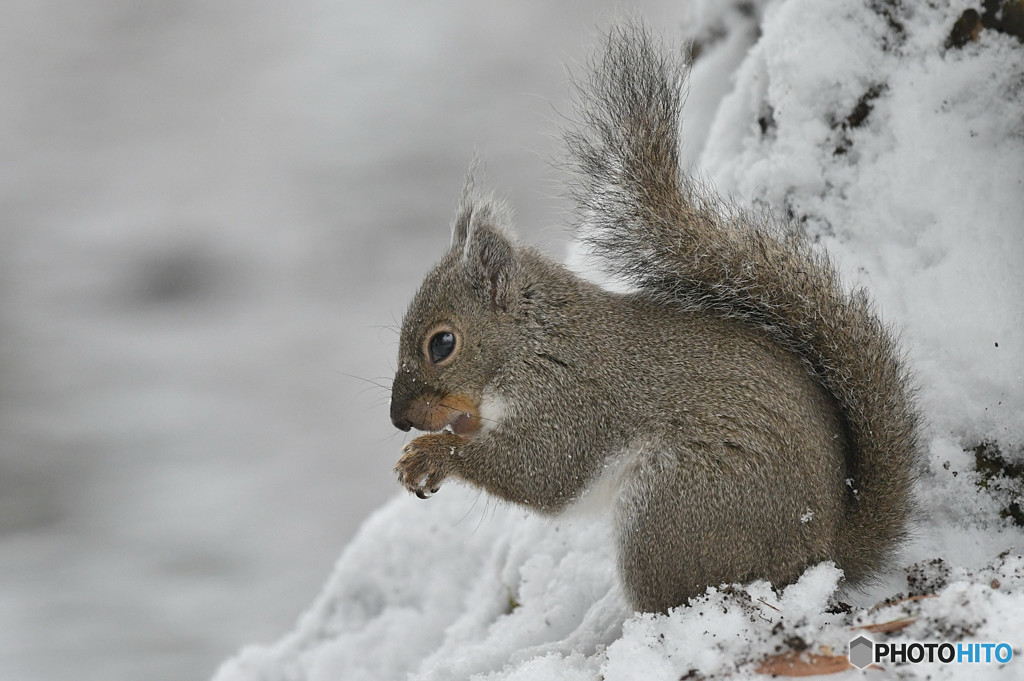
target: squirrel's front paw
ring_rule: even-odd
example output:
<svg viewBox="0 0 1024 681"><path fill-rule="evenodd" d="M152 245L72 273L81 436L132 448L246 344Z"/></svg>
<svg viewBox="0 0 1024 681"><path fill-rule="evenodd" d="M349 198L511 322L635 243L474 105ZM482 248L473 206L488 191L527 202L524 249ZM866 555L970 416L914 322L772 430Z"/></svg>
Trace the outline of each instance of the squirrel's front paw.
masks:
<svg viewBox="0 0 1024 681"><path fill-rule="evenodd" d="M456 454L458 447L465 443L465 439L452 433L430 433L416 438L403 448L403 454L394 468L400 482L411 492L424 499L438 490L442 481L452 472L452 463Z"/></svg>

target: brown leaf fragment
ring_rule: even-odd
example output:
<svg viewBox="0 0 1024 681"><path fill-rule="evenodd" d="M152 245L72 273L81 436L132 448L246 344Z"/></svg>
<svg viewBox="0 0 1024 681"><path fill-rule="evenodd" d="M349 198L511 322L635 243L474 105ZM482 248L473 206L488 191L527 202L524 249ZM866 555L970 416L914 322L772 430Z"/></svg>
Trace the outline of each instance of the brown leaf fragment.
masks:
<svg viewBox="0 0 1024 681"><path fill-rule="evenodd" d="M788 677L799 677L832 674L855 668L850 662L846 655L824 655L802 652L788 651L783 653L771 656L763 660L756 669L757 673Z"/></svg>
<svg viewBox="0 0 1024 681"><path fill-rule="evenodd" d="M908 618L903 618L885 622L860 626L859 629L874 633L890 633L902 630L914 622L917 618L912 617Z"/></svg>

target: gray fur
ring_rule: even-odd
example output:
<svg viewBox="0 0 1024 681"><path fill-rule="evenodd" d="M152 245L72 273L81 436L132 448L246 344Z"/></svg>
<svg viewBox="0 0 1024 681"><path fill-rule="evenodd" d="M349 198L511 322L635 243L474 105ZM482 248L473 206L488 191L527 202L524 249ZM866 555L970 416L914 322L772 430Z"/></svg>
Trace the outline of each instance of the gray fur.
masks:
<svg viewBox="0 0 1024 681"><path fill-rule="evenodd" d="M581 235L610 272L628 278L638 290L625 296L600 289L510 237L511 213L502 203L480 196L469 182L454 221L452 249L426 279L404 319L391 415L399 427L411 425L408 405L426 395L503 404L475 434L431 433L410 442L396 469L404 485L424 497L446 477L453 475L504 499L552 514L580 501L610 471L620 571L626 592L637 610L660 611L681 604L709 586L766 577L778 586L791 582L810 564L833 559L854 583L875 575L906 532L918 451L918 422L913 392L895 337L877 318L864 291L845 292L831 262L790 227L723 203L681 172L678 161L678 120L685 67L658 47L643 28L631 26L613 30L588 79L578 84L580 127L567 132ZM461 343L449 363L436 366L423 354L427 336L441 324L456 331Z"/></svg>

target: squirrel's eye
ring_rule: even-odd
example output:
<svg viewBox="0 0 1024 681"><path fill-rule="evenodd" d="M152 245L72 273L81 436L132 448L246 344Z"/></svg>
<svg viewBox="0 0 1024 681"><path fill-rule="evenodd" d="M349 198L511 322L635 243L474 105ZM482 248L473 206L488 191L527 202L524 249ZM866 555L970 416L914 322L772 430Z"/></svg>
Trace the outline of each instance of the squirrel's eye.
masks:
<svg viewBox="0 0 1024 681"><path fill-rule="evenodd" d="M437 363L442 361L451 355L455 348L456 340L454 333L447 331L442 331L432 336L429 342L428 346L430 358L432 362Z"/></svg>

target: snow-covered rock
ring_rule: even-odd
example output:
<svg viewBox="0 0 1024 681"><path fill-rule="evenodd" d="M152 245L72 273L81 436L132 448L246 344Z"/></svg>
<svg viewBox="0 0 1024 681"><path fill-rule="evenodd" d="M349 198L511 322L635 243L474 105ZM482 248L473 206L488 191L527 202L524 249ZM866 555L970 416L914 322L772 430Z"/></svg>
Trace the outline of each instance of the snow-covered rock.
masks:
<svg viewBox="0 0 1024 681"><path fill-rule="evenodd" d="M1021 38L971 19L984 11L963 0L904 3L875 0L782 0L759 3L691 2L689 32L701 47L691 78L686 156L726 195L763 204L800 223L837 257L849 281L872 289L886 318L900 323L928 416L928 461L920 482L923 517L897 571L864 593L837 593L840 572L829 563L816 566L780 594L763 582L715 589L666 615L633 614L620 594L607 527L597 518L542 519L451 484L427 503L402 496L369 519L339 561L322 594L292 632L274 645L247 648L221 668L216 681L319 681L329 679L617 679L747 678L801 664L819 672L841 669L849 640L863 633L880 641L1007 641L1018 656L1024 649L1024 564L1021 558L1024 516L1024 295L1024 45ZM1002 664L920 664L899 667L907 678L1021 678L1024 660Z"/></svg>

